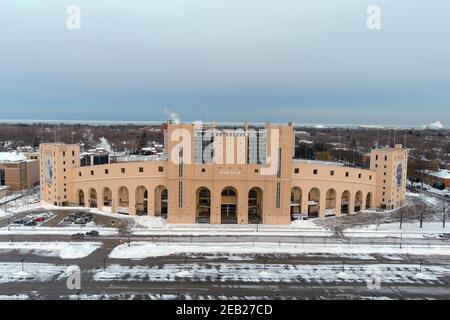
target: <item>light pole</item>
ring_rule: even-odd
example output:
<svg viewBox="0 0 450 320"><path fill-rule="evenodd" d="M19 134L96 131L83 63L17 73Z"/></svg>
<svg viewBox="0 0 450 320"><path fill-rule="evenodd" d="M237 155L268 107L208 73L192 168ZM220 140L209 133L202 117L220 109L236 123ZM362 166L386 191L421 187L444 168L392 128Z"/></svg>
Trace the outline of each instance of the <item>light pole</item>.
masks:
<svg viewBox="0 0 450 320"><path fill-rule="evenodd" d="M19 261L21 261L21 266L23 272L24 270L24 262L25 258L23 258Z"/></svg>

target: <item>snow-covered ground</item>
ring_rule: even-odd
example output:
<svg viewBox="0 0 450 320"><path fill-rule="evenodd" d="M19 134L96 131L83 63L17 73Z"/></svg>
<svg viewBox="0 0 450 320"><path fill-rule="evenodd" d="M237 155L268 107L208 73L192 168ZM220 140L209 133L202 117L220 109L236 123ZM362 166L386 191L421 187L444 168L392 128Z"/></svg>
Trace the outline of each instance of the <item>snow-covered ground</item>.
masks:
<svg viewBox="0 0 450 320"><path fill-rule="evenodd" d="M31 296L22 294L18 294L16 295L0 295L0 301L7 300L29 300Z"/></svg>
<svg viewBox="0 0 450 320"><path fill-rule="evenodd" d="M132 234L138 236L174 235L183 236L216 235L227 235L231 236L236 235L258 235L262 236L266 235L281 236L332 236L333 232L315 224L313 220L295 221L290 225L222 225L200 224L169 224L165 223L165 219L154 217L135 217L136 225L132 230Z"/></svg>
<svg viewBox="0 0 450 320"><path fill-rule="evenodd" d="M237 243L176 243L172 244L148 242L131 242L130 245L126 244L120 245L113 249L109 256L110 258L123 259L142 259L163 256L188 254L186 255L199 254L230 254L234 255L249 254L290 254L294 255L315 254L332 254L336 255L349 254L355 255L362 254L382 254L393 255L404 254L427 255L450 255L450 246L438 246L402 245L403 248L385 245L347 245L343 244L339 245L327 244L328 245L318 244L266 243L262 242L248 243L243 242Z"/></svg>
<svg viewBox="0 0 450 320"><path fill-rule="evenodd" d="M17 250L22 254L26 254L28 253L40 256L53 257L58 257L62 259L79 259L87 257L103 245L98 242L22 242L0 242L0 253L6 253Z"/></svg>
<svg viewBox="0 0 450 320"><path fill-rule="evenodd" d="M4 283L17 282L46 282L54 280L57 276L61 277L65 274L66 266L61 266L52 264L40 263L25 263L22 271L22 264L19 262L0 262L0 284Z"/></svg>
<svg viewBox="0 0 450 320"><path fill-rule="evenodd" d="M412 223L402 223L402 230L399 223L392 223L373 225L360 226L346 229L343 233L347 237L378 237L411 238L415 238L436 237L445 234L450 234L450 226L443 227L442 222L436 222L424 221L421 229L419 221Z"/></svg>
<svg viewBox="0 0 450 320"><path fill-rule="evenodd" d="M425 183L423 183L423 188L427 190L425 191L428 191L437 195L443 196L450 195L450 190L446 189L442 190L437 189ZM416 183L413 183L414 187L418 189L421 189L422 187L422 183ZM411 185L410 181L409 183L408 181L407 185Z"/></svg>
<svg viewBox="0 0 450 320"><path fill-rule="evenodd" d="M304 264L293 265L289 264L230 264L212 263L202 264L190 263L185 266L177 264L166 264L163 268L156 266L124 266L115 264L109 266L105 269L95 269L93 277L95 281L139 281L162 282L173 282L177 280L220 282L231 281L249 283L267 282L272 283L297 283L301 282L312 283L365 283L373 277L378 277L383 284L408 284L443 283L441 278L450 275L450 268L443 266L422 266L421 273L419 265L407 264L398 264L394 265L384 264L351 264L343 266L338 264L326 264L322 265Z"/></svg>
<svg viewBox="0 0 450 320"><path fill-rule="evenodd" d="M93 230L98 231L100 236L114 236L118 234L118 230L114 228L98 227L40 227L38 226L34 227L30 227L18 225L19 226L11 225L12 226L0 228L0 235L72 235L78 233L85 233Z"/></svg>

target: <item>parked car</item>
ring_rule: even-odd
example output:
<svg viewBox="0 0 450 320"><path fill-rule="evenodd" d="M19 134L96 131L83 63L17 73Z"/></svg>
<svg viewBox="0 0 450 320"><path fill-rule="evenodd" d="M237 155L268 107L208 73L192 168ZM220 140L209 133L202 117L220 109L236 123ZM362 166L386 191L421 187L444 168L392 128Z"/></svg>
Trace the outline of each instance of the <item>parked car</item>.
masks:
<svg viewBox="0 0 450 320"><path fill-rule="evenodd" d="M28 226L36 226L37 224L38 223L33 220L31 220L27 222L23 225Z"/></svg>
<svg viewBox="0 0 450 320"><path fill-rule="evenodd" d="M27 221L24 219L19 219L17 220L16 220L12 223L15 224L21 224L22 225L26 223Z"/></svg>
<svg viewBox="0 0 450 320"><path fill-rule="evenodd" d="M83 218L79 218L73 223L77 224L81 224L82 225L86 224L86 222Z"/></svg>
<svg viewBox="0 0 450 320"><path fill-rule="evenodd" d="M44 222L45 220L45 218L43 217L36 217L38 218L34 218L33 221L37 222L35 223Z"/></svg>
<svg viewBox="0 0 450 320"><path fill-rule="evenodd" d="M92 230L88 232L87 231L86 236L93 237L97 237L99 236L99 232L95 230Z"/></svg>
<svg viewBox="0 0 450 320"><path fill-rule="evenodd" d="M85 236L83 233L75 233L77 234L73 234L71 237L71 239L76 240L83 240Z"/></svg>

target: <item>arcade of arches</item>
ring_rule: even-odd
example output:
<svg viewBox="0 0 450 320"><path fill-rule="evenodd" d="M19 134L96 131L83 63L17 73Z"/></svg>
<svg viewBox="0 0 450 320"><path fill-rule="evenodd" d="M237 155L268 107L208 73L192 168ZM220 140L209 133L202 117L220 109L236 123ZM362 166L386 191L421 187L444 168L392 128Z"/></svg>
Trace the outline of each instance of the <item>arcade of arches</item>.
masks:
<svg viewBox="0 0 450 320"><path fill-rule="evenodd" d="M304 193L300 187L293 187L291 190L291 208L290 212L292 220L297 217L304 216L310 218L315 218L319 217L321 210L321 205L325 206L324 213L324 217L337 216L355 213L361 211L374 208L373 196L372 192L368 192L365 196L362 191L358 191L353 194L348 190L338 191L332 188L324 191L317 188L312 188L306 193ZM302 197L306 194L306 199Z"/></svg>
<svg viewBox="0 0 450 320"><path fill-rule="evenodd" d="M141 185L134 189L130 198L130 190L123 185L115 192L108 187L97 190L91 187L87 191L80 189L77 192L78 205L108 211L125 214L150 215L167 217L169 196L167 187L162 185L156 186L153 190ZM305 190L299 187L292 187L290 198L290 214L292 220L301 216L312 218L317 218L322 215L326 217L350 214L372 208L374 204L374 198L372 192L365 194L361 191L351 192L347 190L342 191L331 188L327 190L316 188ZM238 200L240 195L237 189L231 186L223 187L220 196L220 224L238 224ZM263 223L264 193L260 187L251 187L247 193L247 223L252 224ZM207 187L200 187L195 192L196 199L195 204L196 210L195 223L211 223L211 217L213 205L211 190ZM324 210L320 207L324 205Z"/></svg>

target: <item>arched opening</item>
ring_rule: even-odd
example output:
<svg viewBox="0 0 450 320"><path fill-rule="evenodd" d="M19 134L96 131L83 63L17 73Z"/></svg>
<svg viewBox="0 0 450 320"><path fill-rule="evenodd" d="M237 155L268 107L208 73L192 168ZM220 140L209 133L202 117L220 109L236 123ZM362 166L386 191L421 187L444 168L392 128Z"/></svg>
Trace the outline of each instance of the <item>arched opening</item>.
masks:
<svg viewBox="0 0 450 320"><path fill-rule="evenodd" d="M155 197L154 195L155 203L155 216L161 216L165 218L167 218L168 212L168 191L166 187L161 185L155 188Z"/></svg>
<svg viewBox="0 0 450 320"><path fill-rule="evenodd" d="M248 195L248 223L253 224L255 224L262 223L263 205L263 191L259 187L255 187L251 189L250 188Z"/></svg>
<svg viewBox="0 0 450 320"><path fill-rule="evenodd" d="M95 189L91 188L89 191L89 207L92 208L97 208L97 193Z"/></svg>
<svg viewBox="0 0 450 320"><path fill-rule="evenodd" d="M373 197L371 192L369 192L366 197L366 209L370 209L373 208L372 201L372 197Z"/></svg>
<svg viewBox="0 0 450 320"><path fill-rule="evenodd" d="M112 192L110 188L106 187L103 191L103 206L108 207L112 207Z"/></svg>
<svg viewBox="0 0 450 320"><path fill-rule="evenodd" d="M361 211L363 203L363 195L361 191L358 191L355 196L355 203L354 212L358 212Z"/></svg>
<svg viewBox="0 0 450 320"><path fill-rule="evenodd" d="M221 224L237 224L237 190L231 187L227 187L222 190L221 196Z"/></svg>
<svg viewBox="0 0 450 320"><path fill-rule="evenodd" d="M196 195L196 222L199 223L210 223L211 209L211 193L209 189L205 187L202 187L197 190Z"/></svg>
<svg viewBox="0 0 450 320"><path fill-rule="evenodd" d="M84 192L83 190L79 190L78 193L78 202L79 206L85 206L85 197Z"/></svg>
<svg viewBox="0 0 450 320"><path fill-rule="evenodd" d="M320 207L320 190L316 188L314 188L309 192L308 203L308 218L315 218L319 217Z"/></svg>
<svg viewBox="0 0 450 320"><path fill-rule="evenodd" d="M301 213L302 194L302 190L298 187L295 187L291 189L291 204L290 209L291 221L293 221L300 218L299 216Z"/></svg>
<svg viewBox="0 0 450 320"><path fill-rule="evenodd" d="M148 193L147 189L143 186L139 186L136 190L136 214L140 216L145 215L147 215L148 211Z"/></svg>
<svg viewBox="0 0 450 320"><path fill-rule="evenodd" d="M344 191L341 197L341 214L349 214L350 202L350 196L351 196L349 191L347 190L345 191Z"/></svg>
<svg viewBox="0 0 450 320"><path fill-rule="evenodd" d="M127 188L122 186L122 187L119 188L118 195L119 204L118 211L119 213L128 214L129 212L129 192Z"/></svg>
<svg viewBox="0 0 450 320"><path fill-rule="evenodd" d="M336 216L336 191L333 189L329 189L327 192L326 197L326 201L325 216Z"/></svg>

